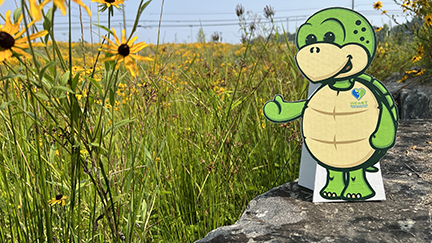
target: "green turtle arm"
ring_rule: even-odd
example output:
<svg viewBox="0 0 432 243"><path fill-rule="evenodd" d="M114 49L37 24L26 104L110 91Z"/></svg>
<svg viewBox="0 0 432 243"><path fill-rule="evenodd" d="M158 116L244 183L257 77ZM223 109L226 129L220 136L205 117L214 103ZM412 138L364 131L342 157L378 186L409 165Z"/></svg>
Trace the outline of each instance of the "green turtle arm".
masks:
<svg viewBox="0 0 432 243"><path fill-rule="evenodd" d="M377 128L373 134L371 135L370 140L372 147L373 147L377 149L386 149L391 147L394 145L396 132L396 123L393 118L392 114L386 106L382 104L382 110L380 119L378 123Z"/></svg>
<svg viewBox="0 0 432 243"><path fill-rule="evenodd" d="M273 100L269 101L264 105L263 109L263 113L266 118L272 122L279 123L283 123L288 122L294 120L298 118L303 114L303 110L305 105L307 101L305 100L293 102L285 102L281 95L276 95Z"/></svg>

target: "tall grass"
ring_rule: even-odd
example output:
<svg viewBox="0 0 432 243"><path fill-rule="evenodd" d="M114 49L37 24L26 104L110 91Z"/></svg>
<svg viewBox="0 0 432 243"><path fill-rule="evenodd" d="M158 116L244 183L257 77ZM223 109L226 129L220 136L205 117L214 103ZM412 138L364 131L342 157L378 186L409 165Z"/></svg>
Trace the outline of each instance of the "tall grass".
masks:
<svg viewBox="0 0 432 243"><path fill-rule="evenodd" d="M0 143L2 151L0 158L0 238L2 242L190 242L200 238L215 227L235 223L251 198L273 187L297 178L301 139L298 121L282 126L266 122L261 112L262 105L276 94L281 94L288 100L305 99L307 82L300 75L293 60L294 48L291 43L265 40L243 45L206 43L152 45L139 54L154 58L154 62L139 62L139 76L134 78L123 67L116 71L112 62L100 63L102 54L97 51L97 45L56 42L53 35L40 40L48 46L31 50L33 60L16 57L1 64L0 125ZM48 203L58 195L67 196L66 205ZM55 22L51 19L43 26L50 30ZM49 11L44 21L54 15ZM28 15L24 4L23 13Z"/></svg>

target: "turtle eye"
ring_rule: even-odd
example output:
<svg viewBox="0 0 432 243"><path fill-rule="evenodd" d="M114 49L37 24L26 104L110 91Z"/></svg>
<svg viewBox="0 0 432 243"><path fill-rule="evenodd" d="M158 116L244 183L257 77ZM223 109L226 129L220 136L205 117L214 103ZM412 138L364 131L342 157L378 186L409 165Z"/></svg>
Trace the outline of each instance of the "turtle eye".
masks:
<svg viewBox="0 0 432 243"><path fill-rule="evenodd" d="M315 43L317 40L316 36L312 34L309 34L306 38L305 43L306 41L306 45L309 45Z"/></svg>
<svg viewBox="0 0 432 243"><path fill-rule="evenodd" d="M323 41L327 43L333 43L335 39L335 37L334 33L330 32L327 32L324 36L324 37Z"/></svg>

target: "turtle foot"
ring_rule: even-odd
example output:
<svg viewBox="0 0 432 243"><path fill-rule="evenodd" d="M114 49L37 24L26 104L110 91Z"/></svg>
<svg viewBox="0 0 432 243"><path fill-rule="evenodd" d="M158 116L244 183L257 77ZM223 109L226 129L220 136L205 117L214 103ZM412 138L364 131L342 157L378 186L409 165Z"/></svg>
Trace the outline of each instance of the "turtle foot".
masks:
<svg viewBox="0 0 432 243"><path fill-rule="evenodd" d="M326 185L320 192L321 197L332 200L341 199L342 192L345 186L343 178L343 172L328 170L327 171L327 181Z"/></svg>
<svg viewBox="0 0 432 243"><path fill-rule="evenodd" d="M340 199L341 194L339 191L339 193L328 191L322 190L320 193L321 197L325 198L326 199L331 199L329 200L334 199L332 200L336 199Z"/></svg>
<svg viewBox="0 0 432 243"><path fill-rule="evenodd" d="M345 200L354 201L358 201L365 200L371 198L376 195L374 191L366 180L365 177L365 173L363 169L358 169L360 170L349 172L348 184L344 191L342 193L341 198Z"/></svg>

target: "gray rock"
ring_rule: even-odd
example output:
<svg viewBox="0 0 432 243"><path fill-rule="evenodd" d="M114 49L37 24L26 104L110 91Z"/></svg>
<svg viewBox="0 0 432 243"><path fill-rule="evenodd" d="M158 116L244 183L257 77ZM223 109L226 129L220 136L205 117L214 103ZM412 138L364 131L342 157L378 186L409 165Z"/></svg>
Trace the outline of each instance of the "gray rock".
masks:
<svg viewBox="0 0 432 243"><path fill-rule="evenodd" d="M421 77L410 77L405 81L401 83L396 82L401 78L402 75L395 73L386 78L383 82L395 100L397 104L399 113L402 119L432 119L432 99L429 98L432 97L432 80L425 80L421 81Z"/></svg>
<svg viewBox="0 0 432 243"><path fill-rule="evenodd" d="M258 242L400 242L432 242L431 216L432 212L432 120L405 120L399 126L396 144L381 161L381 166L387 197L387 201L373 202L312 203L312 191L299 186L296 181L279 186L253 199L241 217L234 225L220 227L210 232L207 236L195 243Z"/></svg>
<svg viewBox="0 0 432 243"><path fill-rule="evenodd" d="M417 90L417 89L412 90L406 89L402 89L398 98L399 98L400 109L399 113L401 119L426 119L431 118L430 113L429 106L430 100L428 96L423 92Z"/></svg>

